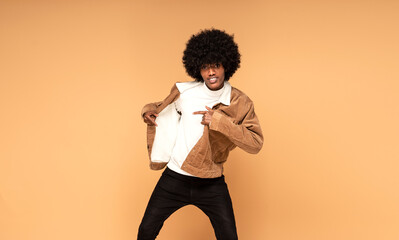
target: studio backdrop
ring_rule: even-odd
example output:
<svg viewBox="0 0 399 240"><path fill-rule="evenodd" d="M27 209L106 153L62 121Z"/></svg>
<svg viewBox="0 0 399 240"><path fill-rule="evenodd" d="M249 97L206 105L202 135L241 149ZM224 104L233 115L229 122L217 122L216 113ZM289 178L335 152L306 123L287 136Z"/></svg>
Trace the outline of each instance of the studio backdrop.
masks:
<svg viewBox="0 0 399 240"><path fill-rule="evenodd" d="M233 200L239 237L244 240L399 240L399 73L398 1L349 0L345 1L286 0L246 1L231 0L215 1L151 0L147 1L109 0L90 1L0 0L0 240L134 240L148 200L162 171L150 171L146 143L146 127L140 116L142 105L163 99L176 81L191 81L184 69L181 58L187 40L200 30L215 27L234 35L242 56L241 67L229 81L245 93L254 101L265 139L263 148L259 154L251 155L237 148L229 156L224 173ZM174 214L167 220L159 236L159 240L202 240L215 239L211 224L205 214L195 207L187 206Z"/></svg>

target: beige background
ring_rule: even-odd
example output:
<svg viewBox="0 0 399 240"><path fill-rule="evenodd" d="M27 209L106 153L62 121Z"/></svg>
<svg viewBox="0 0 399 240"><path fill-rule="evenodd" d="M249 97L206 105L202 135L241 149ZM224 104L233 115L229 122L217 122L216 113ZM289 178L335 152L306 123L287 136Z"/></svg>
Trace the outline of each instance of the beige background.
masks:
<svg viewBox="0 0 399 240"><path fill-rule="evenodd" d="M145 140L145 126L138 114L145 103L162 99L175 81L189 81L181 62L182 52L189 37L201 29L215 27L234 33L242 54L242 65L230 83L252 97L266 137L264 147L258 155L250 155L238 149L233 151L226 165L225 173L234 203L240 239L301 240L399 240L399 96L399 66L398 1L298 1L280 0L258 1L186 1L180 0L158 1L42 1L0 0L0 239L5 240L120 240L135 239L140 221L151 193L161 172L149 171ZM188 239L193 240L214 239L212 226L206 216L195 207L186 207L174 214L165 224L158 239Z"/></svg>

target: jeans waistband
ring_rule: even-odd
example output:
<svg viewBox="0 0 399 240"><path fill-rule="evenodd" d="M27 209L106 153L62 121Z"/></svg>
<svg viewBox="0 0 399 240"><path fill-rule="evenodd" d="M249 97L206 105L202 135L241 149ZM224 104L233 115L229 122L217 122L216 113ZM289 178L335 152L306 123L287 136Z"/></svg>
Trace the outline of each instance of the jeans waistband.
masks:
<svg viewBox="0 0 399 240"><path fill-rule="evenodd" d="M183 181L189 182L208 183L216 182L222 180L224 180L224 175L221 176L216 178L203 178L192 176L184 175L176 172L166 167L166 168L163 173L164 174L165 174L180 180Z"/></svg>

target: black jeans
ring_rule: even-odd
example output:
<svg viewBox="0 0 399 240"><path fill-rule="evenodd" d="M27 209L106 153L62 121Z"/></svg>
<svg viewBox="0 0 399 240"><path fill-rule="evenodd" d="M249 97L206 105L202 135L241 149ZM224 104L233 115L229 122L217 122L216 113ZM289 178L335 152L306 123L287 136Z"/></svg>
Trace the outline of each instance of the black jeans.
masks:
<svg viewBox="0 0 399 240"><path fill-rule="evenodd" d="M229 192L223 176L216 178L201 178L182 175L166 168L159 180L154 190L150 199L143 218L139 228L138 236L138 240L151 240L155 239L163 225L164 221L175 211L184 206L191 204L196 206L204 212L209 218L213 227L218 240L238 240L233 209Z"/></svg>

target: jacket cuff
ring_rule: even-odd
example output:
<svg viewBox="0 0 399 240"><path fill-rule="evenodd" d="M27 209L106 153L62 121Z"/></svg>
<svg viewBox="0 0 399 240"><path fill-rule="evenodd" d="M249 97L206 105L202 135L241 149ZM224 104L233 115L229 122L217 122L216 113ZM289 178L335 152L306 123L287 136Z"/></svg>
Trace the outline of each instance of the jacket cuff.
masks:
<svg viewBox="0 0 399 240"><path fill-rule="evenodd" d="M223 132L222 130L223 126L223 121L225 121L223 114L219 113L220 112L215 111L212 116L212 117L211 121L209 125L209 129L216 131Z"/></svg>
<svg viewBox="0 0 399 240"><path fill-rule="evenodd" d="M143 117L144 113L148 112L149 111L155 111L156 107L156 104L152 103L145 105L142 110L141 113L141 117Z"/></svg>

